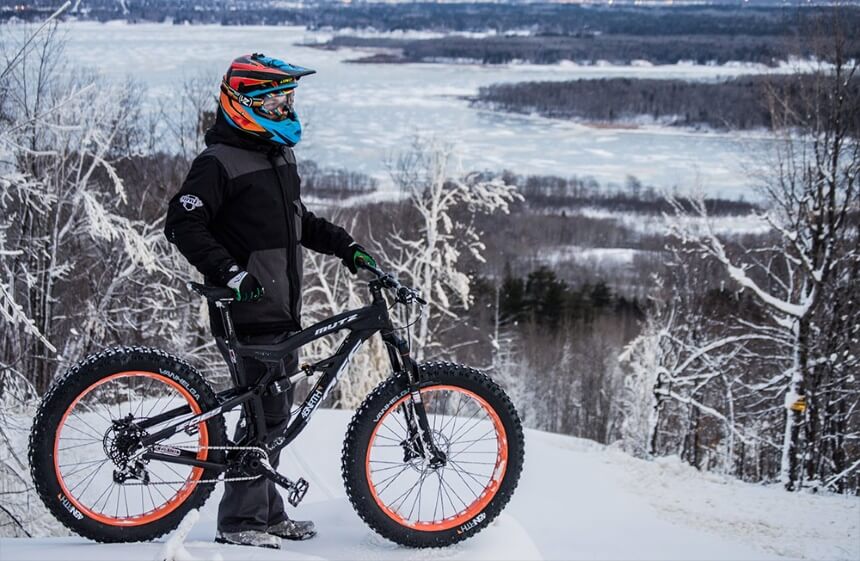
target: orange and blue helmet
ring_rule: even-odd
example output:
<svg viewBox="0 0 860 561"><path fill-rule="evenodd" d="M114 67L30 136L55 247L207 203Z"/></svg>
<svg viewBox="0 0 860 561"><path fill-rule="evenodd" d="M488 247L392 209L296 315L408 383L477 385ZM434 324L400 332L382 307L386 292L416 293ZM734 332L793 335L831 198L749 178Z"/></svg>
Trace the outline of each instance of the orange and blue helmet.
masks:
<svg viewBox="0 0 860 561"><path fill-rule="evenodd" d="M228 122L236 128L246 133L280 144L294 146L300 141L302 129L298 116L293 106L295 90L301 77L315 73L315 70L295 66L259 53L238 57L233 61L222 80L219 105Z"/></svg>

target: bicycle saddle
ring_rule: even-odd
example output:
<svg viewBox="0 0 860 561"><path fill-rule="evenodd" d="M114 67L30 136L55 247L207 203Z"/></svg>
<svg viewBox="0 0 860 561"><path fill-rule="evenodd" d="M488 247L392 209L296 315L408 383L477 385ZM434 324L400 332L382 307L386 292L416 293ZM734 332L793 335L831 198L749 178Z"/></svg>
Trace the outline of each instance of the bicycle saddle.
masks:
<svg viewBox="0 0 860 561"><path fill-rule="evenodd" d="M225 287L220 287L210 286L194 282L189 282L187 285L189 289L211 301L235 301L235 294L233 290Z"/></svg>

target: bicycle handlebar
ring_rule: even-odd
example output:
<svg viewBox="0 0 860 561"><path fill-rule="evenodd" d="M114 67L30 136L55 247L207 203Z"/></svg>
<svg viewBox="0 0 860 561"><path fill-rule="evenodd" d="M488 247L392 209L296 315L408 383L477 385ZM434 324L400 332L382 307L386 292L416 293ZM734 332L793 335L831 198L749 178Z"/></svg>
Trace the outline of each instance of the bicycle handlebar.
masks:
<svg viewBox="0 0 860 561"><path fill-rule="evenodd" d="M393 274L384 272L376 266L370 264L363 257L359 257L355 260L357 266L373 273L381 281L383 286L395 290L399 302L408 303L411 299L417 302L422 306L427 304L427 301L421 297L415 289L402 285Z"/></svg>
<svg viewBox="0 0 860 561"><path fill-rule="evenodd" d="M416 301L422 306L427 304L427 301L421 297L415 289L402 285L393 274L384 272L376 266L371 265L364 259L360 257L356 260L356 265L373 273L381 281L383 286L396 291L396 297L399 302L406 303L412 300ZM224 287L220 287L210 286L194 282L190 282L186 284L190 290L204 297L210 301L235 301L235 292L231 289Z"/></svg>

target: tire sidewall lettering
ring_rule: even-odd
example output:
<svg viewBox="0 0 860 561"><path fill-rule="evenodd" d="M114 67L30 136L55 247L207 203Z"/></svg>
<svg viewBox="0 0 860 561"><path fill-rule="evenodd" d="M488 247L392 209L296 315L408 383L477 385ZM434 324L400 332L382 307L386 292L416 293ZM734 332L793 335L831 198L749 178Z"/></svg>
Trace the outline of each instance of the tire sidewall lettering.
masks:
<svg viewBox="0 0 860 561"><path fill-rule="evenodd" d="M372 421L377 424L382 417L391 407L395 403L403 397L408 394L408 389L404 389L397 395L389 400L379 411Z"/></svg>
<svg viewBox="0 0 860 561"><path fill-rule="evenodd" d="M162 368L159 368L159 374L166 376L180 384L184 388L197 400L199 401L200 397L196 389L192 387L186 379L174 373L173 371Z"/></svg>
<svg viewBox="0 0 860 561"><path fill-rule="evenodd" d="M485 511L482 511L473 518L462 525L457 529L457 534L463 534L467 532L471 531L475 529L479 526L486 520L487 516Z"/></svg>
<svg viewBox="0 0 860 561"><path fill-rule="evenodd" d="M75 518L80 521L85 517L71 502L70 500L61 493L58 493L57 497L62 506Z"/></svg>

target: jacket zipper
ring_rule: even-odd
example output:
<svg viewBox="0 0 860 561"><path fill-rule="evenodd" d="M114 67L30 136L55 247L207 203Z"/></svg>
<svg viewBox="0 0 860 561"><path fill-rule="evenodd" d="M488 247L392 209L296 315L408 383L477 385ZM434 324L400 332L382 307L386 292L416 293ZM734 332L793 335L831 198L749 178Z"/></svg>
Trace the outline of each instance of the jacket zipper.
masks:
<svg viewBox="0 0 860 561"><path fill-rule="evenodd" d="M297 241L295 238L295 219L287 202L286 191L278 169L277 161L277 157L270 154L269 161L276 176L280 191L287 224L288 250L292 253L287 255L287 272L290 282L290 312L293 320L297 326L300 325L297 315L298 287L299 282L295 260L296 259ZM278 154L283 158L282 150L278 150Z"/></svg>

